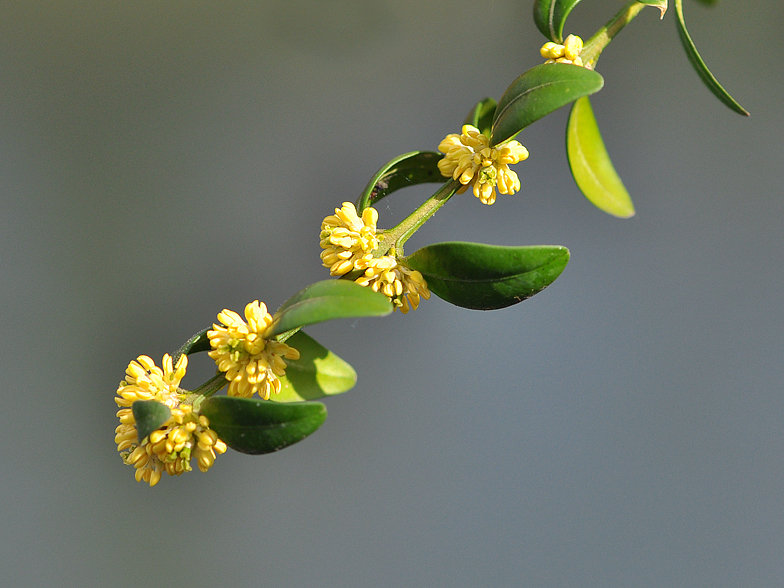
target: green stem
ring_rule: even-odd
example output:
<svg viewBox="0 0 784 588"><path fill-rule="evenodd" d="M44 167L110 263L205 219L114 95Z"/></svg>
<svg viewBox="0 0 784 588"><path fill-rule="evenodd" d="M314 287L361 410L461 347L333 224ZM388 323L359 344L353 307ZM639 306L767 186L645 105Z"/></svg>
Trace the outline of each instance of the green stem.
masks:
<svg viewBox="0 0 784 588"><path fill-rule="evenodd" d="M603 50L618 33L630 22L634 19L637 15L646 5L641 3L636 0L632 0L622 9L603 27L586 42L580 55L585 65L593 70Z"/></svg>
<svg viewBox="0 0 784 588"><path fill-rule="evenodd" d="M442 206L454 195L461 185L457 180L449 180L438 191L421 205L408 217L395 227L384 232L381 237L378 250L385 253L394 246L397 250L399 255L402 255L402 249L405 242Z"/></svg>
<svg viewBox="0 0 784 588"><path fill-rule="evenodd" d="M195 389L190 392L192 394L206 398L211 396L221 389L226 386L228 382L225 378L225 373L220 372L212 378Z"/></svg>

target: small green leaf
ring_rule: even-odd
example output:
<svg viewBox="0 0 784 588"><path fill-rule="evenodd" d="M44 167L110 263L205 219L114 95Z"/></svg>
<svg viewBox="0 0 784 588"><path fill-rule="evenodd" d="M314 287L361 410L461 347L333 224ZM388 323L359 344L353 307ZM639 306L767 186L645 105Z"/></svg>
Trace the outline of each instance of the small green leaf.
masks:
<svg viewBox="0 0 784 588"><path fill-rule="evenodd" d="M534 5L534 20L537 27L542 33L547 38L554 42L559 43L563 43L563 31L564 25L569 14L574 7L580 0L537 0Z"/></svg>
<svg viewBox="0 0 784 588"><path fill-rule="evenodd" d="M717 0L697 0L700 2L707 5L713 5L717 3Z"/></svg>
<svg viewBox="0 0 784 588"><path fill-rule="evenodd" d="M614 168L604 144L590 104L589 98L585 96L574 102L567 126L566 142L568 161L576 183L588 200L601 210L617 217L628 218L635 214L633 203L620 178Z"/></svg>
<svg viewBox="0 0 784 588"><path fill-rule="evenodd" d="M171 414L169 407L162 403L152 400L140 400L133 403L131 407L136 424L138 437L138 441L141 445L142 440L147 437L154 431L158 429L170 418Z"/></svg>
<svg viewBox="0 0 784 588"><path fill-rule="evenodd" d="M442 183L448 180L440 172L436 164L444 155L437 152L417 151L398 156L383 166L371 179L363 191L358 201L357 210L360 216L364 209L378 202L385 197L399 189L423 183Z"/></svg>
<svg viewBox="0 0 784 588"><path fill-rule="evenodd" d="M264 334L267 339L295 328L335 319L377 316L384 316L392 313L392 304L386 296L347 280L326 280L309 285L285 302L274 316L273 321Z"/></svg>
<svg viewBox="0 0 784 588"><path fill-rule="evenodd" d="M298 331L285 342L299 351L300 360L287 360L286 376L280 377L282 386L279 394L271 396L271 400L278 402L296 402L315 399L344 392L352 388L356 384L357 375L351 365L321 345L302 331Z"/></svg>
<svg viewBox="0 0 784 588"><path fill-rule="evenodd" d="M675 0L676 21L680 38L689 60L702 81L717 98L732 110L742 115L749 116L749 112L738 103L719 83L707 67L697 50L695 45L687 31L683 15L682 4L682 0Z"/></svg>
<svg viewBox="0 0 784 588"><path fill-rule="evenodd" d="M213 327L209 327L199 331L187 340L172 356L173 364L175 365L181 356L210 350L211 346L206 333Z"/></svg>
<svg viewBox="0 0 784 588"><path fill-rule="evenodd" d="M463 124L475 126L484 135L489 136L491 131L492 123L497 104L493 98L486 98L476 104L474 108L469 112Z"/></svg>
<svg viewBox="0 0 784 588"><path fill-rule="evenodd" d="M492 127L491 145L496 145L512 138L525 127L563 106L583 96L595 93L602 88L604 82L602 76L594 71L571 64L553 63L533 67L517 78L508 88L498 103Z"/></svg>
<svg viewBox="0 0 784 588"><path fill-rule="evenodd" d="M482 310L500 309L523 301L549 286L562 272L569 260L569 250L560 246L529 246L511 247L462 242L446 242L424 247L405 259L406 265L422 273L431 291L446 301L461 307Z"/></svg>
<svg viewBox="0 0 784 588"><path fill-rule="evenodd" d="M312 402L286 404L262 400L222 396L207 398L201 405L201 411L209 420L210 426L227 445L237 451L249 454L262 454L274 452L296 443L316 431L327 417L326 407L322 403Z"/></svg>

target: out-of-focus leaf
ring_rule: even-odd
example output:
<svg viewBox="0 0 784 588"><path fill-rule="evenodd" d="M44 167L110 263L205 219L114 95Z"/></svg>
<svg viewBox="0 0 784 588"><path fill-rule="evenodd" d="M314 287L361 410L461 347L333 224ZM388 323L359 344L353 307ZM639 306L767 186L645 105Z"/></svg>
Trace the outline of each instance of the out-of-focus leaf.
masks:
<svg viewBox="0 0 784 588"><path fill-rule="evenodd" d="M464 124L471 125L477 128L484 135L489 136L491 131L492 123L497 104L493 98L486 98L478 102L465 119Z"/></svg>
<svg viewBox="0 0 784 588"><path fill-rule="evenodd" d="M539 65L530 69L517 78L504 93L497 106L492 127L491 145L496 145L512 138L524 128L539 119L567 104L583 96L595 93L602 88L604 82L602 76L595 71L571 64L553 63Z"/></svg>
<svg viewBox="0 0 784 588"><path fill-rule="evenodd" d="M607 152L592 110L588 96L578 99L573 105L567 126L566 143L569 164L576 183L588 200L601 210L618 217L627 218L635 214L633 203L619 176L616 172Z"/></svg>
<svg viewBox="0 0 784 588"><path fill-rule="evenodd" d="M360 216L365 208L375 204L388 195L399 189L424 183L442 183L448 180L438 171L437 163L444 155L438 152L416 151L399 156L384 165L371 179L361 194L356 208Z"/></svg>
<svg viewBox="0 0 784 588"><path fill-rule="evenodd" d="M287 366L285 376L281 377L281 393L271 395L271 400L278 402L297 402L315 399L344 392L355 386L357 376L352 366L317 342L302 331L298 331L285 342L299 351L300 360L286 360Z"/></svg>
<svg viewBox="0 0 784 588"><path fill-rule="evenodd" d="M296 443L311 434L319 428L327 416L326 407L321 403L315 402L293 403L280 403L261 400L224 396L207 398L201 405L201 411L209 420L210 426L227 445L237 451L249 454L262 454L274 452Z"/></svg>
<svg viewBox="0 0 784 588"><path fill-rule="evenodd" d="M709 5L713 5L717 3L717 0L697 0L703 4Z"/></svg>
<svg viewBox="0 0 784 588"><path fill-rule="evenodd" d="M431 291L446 301L461 307L482 310L500 309L520 302L543 290L559 276L568 263L569 250L560 246L531 246L511 247L462 242L446 242L424 247L405 259L405 264L422 273Z"/></svg>
<svg viewBox="0 0 784 588"><path fill-rule="evenodd" d="M141 445L142 440L147 437L154 431L161 427L171 416L171 412L168 406L154 400L140 400L133 403L131 407L136 424L138 437L138 441Z"/></svg>
<svg viewBox="0 0 784 588"><path fill-rule="evenodd" d="M563 43L563 30L565 22L569 14L574 7L580 0L536 0L534 4L534 20L537 27L545 37L554 42L559 43Z"/></svg>
<svg viewBox="0 0 784 588"><path fill-rule="evenodd" d="M680 38L689 60L702 81L717 98L732 110L742 115L749 116L749 112L738 103L719 83L707 67L697 50L695 45L687 31L683 15L682 4L682 0L675 0L676 21Z"/></svg>
<svg viewBox="0 0 784 588"><path fill-rule="evenodd" d="M273 317L273 321L264 334L264 338L270 338L295 328L335 319L377 316L384 316L392 313L392 304L386 296L352 282L344 280L326 280L309 285L286 301Z"/></svg>

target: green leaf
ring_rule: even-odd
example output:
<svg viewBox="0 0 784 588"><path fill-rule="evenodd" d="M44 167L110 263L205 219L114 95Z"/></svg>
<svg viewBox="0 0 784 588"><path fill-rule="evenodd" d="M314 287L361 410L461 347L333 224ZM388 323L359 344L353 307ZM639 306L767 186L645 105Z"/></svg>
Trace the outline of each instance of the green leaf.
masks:
<svg viewBox="0 0 784 588"><path fill-rule="evenodd" d="M617 175L604 144L590 104L589 98L585 96L574 102L567 126L566 142L568 161L576 183L588 200L601 210L617 217L628 218L635 214L633 203L619 176Z"/></svg>
<svg viewBox="0 0 784 588"><path fill-rule="evenodd" d="M554 42L559 43L563 43L563 30L565 22L569 14L574 7L580 0L537 0L534 4L534 20L537 27L542 33L547 38Z"/></svg>
<svg viewBox="0 0 784 588"><path fill-rule="evenodd" d="M207 398L201 405L201 411L209 420L210 426L227 445L237 451L249 454L262 454L274 452L296 443L316 431L327 417L326 407L322 403L312 402L286 404L262 400L222 396Z"/></svg>
<svg viewBox="0 0 784 588"><path fill-rule="evenodd" d="M493 98L486 98L476 104L474 108L469 113L464 121L464 124L471 125L477 128L484 135L489 136L491 131L492 123L497 104Z"/></svg>
<svg viewBox="0 0 784 588"><path fill-rule="evenodd" d="M713 5L717 3L717 0L697 0L703 4L709 5Z"/></svg>
<svg viewBox="0 0 784 588"><path fill-rule="evenodd" d="M440 172L437 166L438 161L444 156L439 152L417 151L398 156L383 166L371 179L361 194L356 208L360 217L364 209L374 204L395 191L402 188L424 183L442 183L448 180Z"/></svg>
<svg viewBox="0 0 784 588"><path fill-rule="evenodd" d="M309 285L285 302L274 316L273 321L263 336L268 339L285 332L299 327L335 319L377 316L384 316L392 313L392 304L386 296L347 280L326 280Z"/></svg>
<svg viewBox="0 0 784 588"><path fill-rule="evenodd" d="M271 396L271 400L278 402L296 402L315 399L344 392L352 388L356 384L357 375L351 365L321 345L302 331L298 331L285 342L299 351L300 360L287 360L286 376L280 377L282 386L279 394Z"/></svg>
<svg viewBox="0 0 784 588"><path fill-rule="evenodd" d="M211 346L206 333L213 327L209 327L199 331L187 340L172 356L173 364L175 365L181 356L210 350Z"/></svg>
<svg viewBox="0 0 784 588"><path fill-rule="evenodd" d="M170 418L171 414L169 407L164 404L154 400L140 400L133 403L131 407L136 424L138 437L138 441L141 445L142 440L147 437L154 431L158 429Z"/></svg>
<svg viewBox="0 0 784 588"><path fill-rule="evenodd" d="M583 96L594 93L602 88L604 81L601 75L592 70L570 64L552 63L533 67L517 78L504 93L497 107L492 127L491 145L496 145L512 138L525 127L563 106Z"/></svg>
<svg viewBox="0 0 784 588"><path fill-rule="evenodd" d="M738 103L719 83L707 67L698 52L695 45L687 31L683 15L682 4L682 0L675 0L676 21L680 38L689 60L702 81L717 98L732 110L742 115L749 116L749 112Z"/></svg>
<svg viewBox="0 0 784 588"><path fill-rule="evenodd" d="M549 286L562 272L569 260L569 250L560 246L529 246L511 247L462 242L446 242L424 247L405 259L405 264L422 273L431 291L446 301L461 307L482 310L500 309L523 301Z"/></svg>

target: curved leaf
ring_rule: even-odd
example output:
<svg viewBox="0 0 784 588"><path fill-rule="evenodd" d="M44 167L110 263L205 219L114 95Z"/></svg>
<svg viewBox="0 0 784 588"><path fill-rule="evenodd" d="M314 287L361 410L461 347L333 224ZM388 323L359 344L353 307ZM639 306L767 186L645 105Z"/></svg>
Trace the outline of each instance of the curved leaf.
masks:
<svg viewBox="0 0 784 588"><path fill-rule="evenodd" d="M279 394L271 396L271 400L278 402L296 402L315 399L344 392L350 389L355 385L357 378L355 370L345 361L321 345L302 331L298 331L285 342L299 351L300 360L287 360L286 376L280 377L282 386Z"/></svg>
<svg viewBox="0 0 784 588"><path fill-rule="evenodd" d="M629 218L635 214L633 203L620 178L614 168L604 144L590 104L589 98L585 96L574 102L567 125L566 142L568 161L576 183L588 200L601 210L618 217Z"/></svg>
<svg viewBox="0 0 784 588"><path fill-rule="evenodd" d="M292 329L333 319L378 316L384 316L392 313L392 304L386 296L347 280L326 280L309 285L285 302L273 317L273 321L264 334L268 339Z"/></svg>
<svg viewBox="0 0 784 588"><path fill-rule="evenodd" d="M147 437L154 431L158 429L170 418L171 414L169 407L164 404L154 400L140 400L133 403L131 407L136 424L138 437L138 441L141 445L142 440Z"/></svg>
<svg viewBox="0 0 784 588"><path fill-rule="evenodd" d="M210 426L227 445L237 451L249 454L262 454L274 452L296 443L316 431L327 417L326 407L321 403L313 402L284 404L269 401L225 396L207 398L201 405L201 411L209 420Z"/></svg>
<svg viewBox="0 0 784 588"><path fill-rule="evenodd" d="M360 216L364 209L376 203L398 189L424 183L442 183L448 180L441 174L436 164L444 155L438 152L418 151L404 154L395 158L383 166L371 179L361 194L356 208Z"/></svg>
<svg viewBox="0 0 784 588"><path fill-rule="evenodd" d="M517 78L505 92L498 104L492 126L491 145L496 145L512 138L524 128L539 119L567 104L583 96L595 93L602 88L604 82L602 76L595 71L570 64L552 63L533 67Z"/></svg>
<svg viewBox="0 0 784 588"><path fill-rule="evenodd" d="M565 22L569 14L574 7L580 0L537 0L534 5L534 20L537 27L545 37L554 42L559 43L563 43L563 30Z"/></svg>
<svg viewBox="0 0 784 588"><path fill-rule="evenodd" d="M500 309L523 301L549 286L562 272L569 260L569 250L560 246L532 246L510 247L461 242L446 242L424 247L405 259L406 265L422 273L431 291L446 301L461 307L482 310Z"/></svg>
<svg viewBox="0 0 784 588"><path fill-rule="evenodd" d="M676 21L680 38L689 60L702 81L717 98L732 110L742 115L749 116L749 112L738 103L719 83L707 67L701 57L685 26L682 7L682 0L675 0Z"/></svg>
<svg viewBox="0 0 784 588"><path fill-rule="evenodd" d="M492 125L492 122L497 105L496 101L492 98L485 98L476 104L464 121L464 123L476 127L483 134L489 137Z"/></svg>

